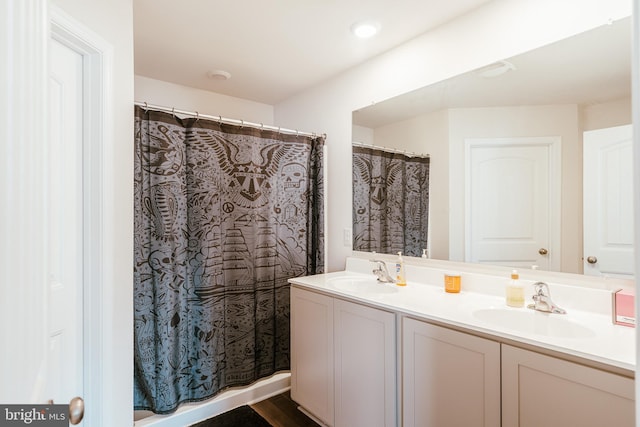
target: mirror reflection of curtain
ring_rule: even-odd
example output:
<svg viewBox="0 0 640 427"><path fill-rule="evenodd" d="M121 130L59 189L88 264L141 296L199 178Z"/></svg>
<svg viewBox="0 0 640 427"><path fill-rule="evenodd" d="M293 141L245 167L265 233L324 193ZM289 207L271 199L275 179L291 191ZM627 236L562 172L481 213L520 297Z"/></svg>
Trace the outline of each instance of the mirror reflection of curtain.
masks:
<svg viewBox="0 0 640 427"><path fill-rule="evenodd" d="M374 148L354 145L352 149L353 163L353 218L354 250L361 251L394 254L400 251L407 256L422 256L422 250L427 248L429 199L429 173L430 161L429 157L407 155Z"/></svg>
<svg viewBox="0 0 640 427"><path fill-rule="evenodd" d="M323 272L323 182L322 171L324 138L293 135L193 118L181 119L166 113L136 107L135 117L134 252L134 407L169 414L181 403L206 399L229 387L246 385L281 370L289 370L289 278Z"/></svg>

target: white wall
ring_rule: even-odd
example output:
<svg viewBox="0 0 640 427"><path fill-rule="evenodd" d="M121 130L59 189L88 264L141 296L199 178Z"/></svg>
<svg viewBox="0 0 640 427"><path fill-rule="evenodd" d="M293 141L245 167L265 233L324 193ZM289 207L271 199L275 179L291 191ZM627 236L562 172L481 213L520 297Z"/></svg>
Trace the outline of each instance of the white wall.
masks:
<svg viewBox="0 0 640 427"><path fill-rule="evenodd" d="M607 23L609 19L617 19L631 15L631 2L627 0L565 0L561 2L553 0L496 0L473 12L438 28L312 89L284 101L275 106L275 121L281 126L304 129L327 134L328 157L327 162L328 169L326 186L328 195L327 216L328 271L343 269L345 257L351 254L351 247L343 245L342 234L344 229L351 229L351 188L343 184L350 181L351 161L350 151L352 131L351 120L352 111L389 98L527 51Z"/></svg>
<svg viewBox="0 0 640 427"><path fill-rule="evenodd" d="M103 273L104 287L102 294L104 299L102 328L104 335L102 360L103 371L102 404L102 426L127 426L133 423L132 397L133 381L133 308L132 288L133 276L132 266L133 242L133 147L133 0L88 1L84 0L52 0L52 4L98 36L112 47L112 67L105 79L111 83L109 97L112 108L107 113L103 125L110 136L108 146L103 147L103 155L107 162L104 173L105 201L108 211L104 212L105 230L109 230L106 243L102 250L106 252L103 258L111 260L111 265L105 265Z"/></svg>
<svg viewBox="0 0 640 427"><path fill-rule="evenodd" d="M586 131L630 124L631 122L631 97L587 106L581 109L581 118L582 130Z"/></svg>
<svg viewBox="0 0 640 427"><path fill-rule="evenodd" d="M352 135L352 141L366 144L370 144L370 145L374 143L373 139L374 135L373 129L366 127L362 126L354 125Z"/></svg>
<svg viewBox="0 0 640 427"><path fill-rule="evenodd" d="M179 85L141 76L135 76L135 101L194 112L206 115L219 116L268 125L274 125L274 110L273 106L252 101L232 97L207 91Z"/></svg>

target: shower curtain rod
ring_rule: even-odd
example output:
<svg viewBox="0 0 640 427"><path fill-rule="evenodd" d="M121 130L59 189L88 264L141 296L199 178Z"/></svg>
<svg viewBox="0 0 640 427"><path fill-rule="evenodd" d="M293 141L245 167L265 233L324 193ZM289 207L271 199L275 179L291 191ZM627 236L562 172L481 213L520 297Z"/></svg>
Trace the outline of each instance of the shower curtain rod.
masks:
<svg viewBox="0 0 640 427"><path fill-rule="evenodd" d="M202 118L235 125L246 126L262 129L275 131L280 133L293 134L302 136L315 137L321 136L326 137L326 134L322 134L299 131L270 125L265 125L261 123L255 123L242 120L228 118L220 116L205 115L195 111L194 112L150 104L143 102L135 101L134 104L143 108L163 111L173 114L177 114L191 116L197 119Z"/></svg>
<svg viewBox="0 0 640 427"><path fill-rule="evenodd" d="M405 155L409 157L415 157L430 158L429 153L423 154L397 149L385 147L354 141L351 145L367 148L377 149L383 151L397 153Z"/></svg>

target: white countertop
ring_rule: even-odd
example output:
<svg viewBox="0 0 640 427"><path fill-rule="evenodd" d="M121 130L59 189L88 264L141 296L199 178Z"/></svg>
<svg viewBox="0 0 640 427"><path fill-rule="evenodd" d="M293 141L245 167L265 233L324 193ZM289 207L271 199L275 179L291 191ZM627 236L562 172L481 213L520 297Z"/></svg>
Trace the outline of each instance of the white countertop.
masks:
<svg viewBox="0 0 640 427"><path fill-rule="evenodd" d="M419 283L408 279L406 287L376 282L374 274L355 271L344 271L290 279L291 284L406 315L442 324L492 338L498 341L535 348L556 355L628 376L635 376L635 328L612 324L611 315L602 312L581 310L554 298L554 291L568 299L559 285L550 285L552 300L567 310L567 314L552 314L539 312L526 308L513 308L506 306L504 297L493 292L479 292L477 287L469 286L472 290L465 290L463 276L463 290L458 294L445 293L442 283L433 283L433 272L425 271L420 277L430 277L431 283ZM481 314L496 314L526 318L534 327L522 328L508 322L498 322L481 318ZM340 286L340 281L350 278L363 285L380 286L380 292L348 290ZM609 301L597 301L600 306L610 304L610 292L600 290L599 294L592 294L588 298L605 298ZM500 312L486 313L486 309ZM578 301L585 296L575 296ZM513 310L519 313L506 313Z"/></svg>

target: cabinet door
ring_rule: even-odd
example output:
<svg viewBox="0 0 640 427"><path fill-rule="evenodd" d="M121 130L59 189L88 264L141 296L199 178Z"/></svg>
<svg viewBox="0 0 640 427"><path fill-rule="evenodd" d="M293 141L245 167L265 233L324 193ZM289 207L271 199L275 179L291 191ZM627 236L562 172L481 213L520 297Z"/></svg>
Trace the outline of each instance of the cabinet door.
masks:
<svg viewBox="0 0 640 427"><path fill-rule="evenodd" d="M503 410L503 427L538 427L563 427L570 426L591 427L614 426L619 427L634 426L634 380L614 374L503 344L502 353Z"/></svg>
<svg viewBox="0 0 640 427"><path fill-rule="evenodd" d="M500 343L408 318L403 318L402 334L403 364L402 376L403 386L403 426L408 427L446 427L475 426L500 427Z"/></svg>
<svg viewBox="0 0 640 427"><path fill-rule="evenodd" d="M335 427L361 427L396 426L396 361L395 314L388 312L336 299L334 303L335 367Z"/></svg>
<svg viewBox="0 0 640 427"><path fill-rule="evenodd" d="M291 398L309 412L329 426L333 425L334 414L333 349L333 298L296 288L291 286Z"/></svg>

